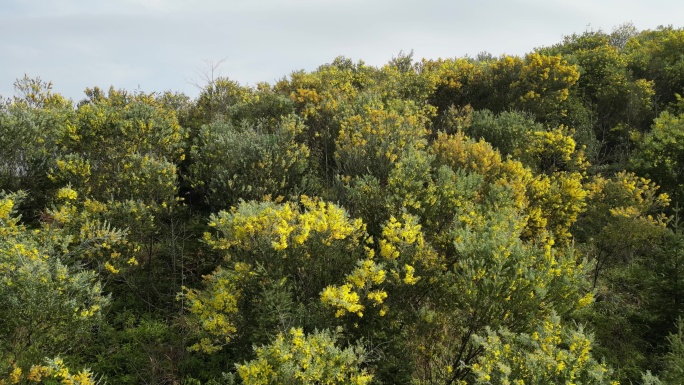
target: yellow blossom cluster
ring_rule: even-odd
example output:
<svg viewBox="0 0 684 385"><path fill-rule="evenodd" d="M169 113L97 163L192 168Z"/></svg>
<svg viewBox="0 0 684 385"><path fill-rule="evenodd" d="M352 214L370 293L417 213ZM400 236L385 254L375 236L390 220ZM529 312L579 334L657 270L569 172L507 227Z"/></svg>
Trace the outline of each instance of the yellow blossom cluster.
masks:
<svg viewBox="0 0 684 385"><path fill-rule="evenodd" d="M592 340L581 328L573 329L562 325L558 316L552 313L540 322L532 334L516 334L506 330L495 331L487 330L487 336L475 336L476 344L485 350L471 367L476 379L476 384L494 383L509 384L583 384L588 383L607 384L609 380L609 372L606 366L593 359L590 355Z"/></svg>
<svg viewBox="0 0 684 385"><path fill-rule="evenodd" d="M385 180L393 166L408 148L419 150L426 148L426 137L428 132L425 127L430 111L423 111L413 104L405 101L390 102L387 106L379 101L371 101L355 114L348 116L341 121L339 134L336 141L337 150L335 156L340 165L342 175L354 177L365 175L369 170L367 165L373 165L372 173L381 180Z"/></svg>
<svg viewBox="0 0 684 385"><path fill-rule="evenodd" d="M379 242L379 253L383 260L381 264L374 262L375 250L366 247L366 260L359 260L355 269L345 277L345 284L336 286L330 284L321 294L321 300L325 305L336 309L336 318L351 313L361 317L365 308L362 302L363 298L367 299L373 307L381 306L378 314L383 317L389 309L384 303L389 294L383 284L398 285L414 285L422 278L417 276L415 266L420 265L421 268L437 268L437 255L425 242L421 228L415 217L405 213L399 222L393 215L383 228L382 237Z"/></svg>
<svg viewBox="0 0 684 385"><path fill-rule="evenodd" d="M337 318L349 313L353 313L360 317L363 316L364 305L360 303L364 296L375 306L381 305L387 297L387 292L383 290L373 290L372 288L382 284L386 278L386 273L382 266L375 263L373 259L370 258L363 261L359 261L357 268L350 273L345 279L346 283L340 286L329 286L325 288L321 294L321 302L327 306L337 309L335 314ZM380 311L382 316L387 311L387 307L382 307Z"/></svg>
<svg viewBox="0 0 684 385"><path fill-rule="evenodd" d="M0 379L0 385L4 385L25 383L29 384L56 383L63 385L95 385L96 382L91 371L87 369L79 371L76 373L71 373L69 368L66 366L61 358L58 357L53 359L46 359L46 365L32 365L28 371L24 371L18 366L14 365L7 380Z"/></svg>
<svg viewBox="0 0 684 385"><path fill-rule="evenodd" d="M582 176L577 173L550 177L543 174L535 176L532 171L521 162L513 159L502 160L501 155L488 143L483 141L475 142L460 132L450 135L440 133L430 147L430 151L435 157L435 162L439 165L446 165L452 169L481 175L484 182L476 193L475 199L485 194L493 187L502 187L511 193L507 203L513 205L520 213L525 215L526 222L524 234L528 238L537 236L549 230L555 231L559 237L568 237L569 228L583 208L583 191L580 182ZM464 221L477 219L472 215L462 215L460 219ZM461 196L456 206L474 202L464 202ZM550 205L554 205L555 212L545 211ZM567 185L565 189L559 190L559 182ZM567 191L572 194L562 195L561 191Z"/></svg>
<svg viewBox="0 0 684 385"><path fill-rule="evenodd" d="M65 187L58 190L56 195L57 199L64 200L76 200L78 197L78 193L70 187Z"/></svg>
<svg viewBox="0 0 684 385"><path fill-rule="evenodd" d="M498 171L502 163L501 154L493 149L491 145L483 140L475 141L467 137L461 130L452 135L444 133L439 133L436 139L432 144L429 151L436 156L436 162L441 165L447 165L455 170L459 169L463 169L483 175L487 175Z"/></svg>
<svg viewBox="0 0 684 385"><path fill-rule="evenodd" d="M221 250L227 250L232 247L240 249L251 249L257 244L265 243L275 251L282 251L289 248L297 248L310 241L312 237L325 246L330 246L333 242L343 240L349 237L356 238L360 237L365 228L360 220L349 220L345 211L341 208L331 203L302 196L301 201L304 210L300 210L296 205L288 202L280 205L268 202L258 204L250 203L243 204L229 212L223 211L211 217L209 226L219 231L220 236L214 237L210 233L205 234L205 239L213 248Z"/></svg>
<svg viewBox="0 0 684 385"><path fill-rule="evenodd" d="M243 264L236 264L235 268L231 270L219 267L215 272L204 277L206 289L202 291L184 288L185 292L181 295L187 300L189 311L197 321L198 333L201 337L199 341L191 346L191 350L212 353L217 351L226 343L230 341L237 330L234 323L234 318L238 310L237 304L242 294L241 286L250 275L250 266Z"/></svg>
<svg viewBox="0 0 684 385"><path fill-rule="evenodd" d="M333 307L337 309L335 316L340 317L348 313L353 313L360 317L363 317L364 306L360 302L359 295L354 291L352 291L353 287L351 284L345 284L338 287L332 286L328 286L321 294L321 301L328 306Z"/></svg>
<svg viewBox="0 0 684 385"><path fill-rule="evenodd" d="M359 347L350 347L342 349L335 345L336 336L327 331L317 332L307 335L299 328L291 328L288 333L279 333L270 345L255 348L256 358L244 364L237 365L237 372L245 385L309 384L328 384L333 385L340 384L363 385L369 384L374 377L359 366L363 363L363 350Z"/></svg>
<svg viewBox="0 0 684 385"><path fill-rule="evenodd" d="M128 232L114 228L108 220L113 213L120 214L123 210L128 215L143 217L132 212L139 209L139 205L132 202L114 202L107 204L87 198L83 201L66 197L77 197L76 192L69 187L58 190L57 199L62 202L55 207L45 211L45 219L40 233L44 242L56 242L62 232L66 235L61 244L64 253L67 249L80 245L87 244L91 246L83 249L81 255L86 263L97 264L101 271L110 274L117 274L121 271L138 263L135 254L140 247L127 239Z"/></svg>
<svg viewBox="0 0 684 385"><path fill-rule="evenodd" d="M418 222L418 218L409 214L403 213L399 220L392 215L383 228L382 232L382 236L378 243L379 251L380 256L395 269L401 269L402 267L411 265L410 269L403 269L408 272L410 270L412 275L415 270L413 268L419 265L424 268L439 268L439 258L437 254L425 240L421 226ZM409 279L411 282L414 278Z"/></svg>

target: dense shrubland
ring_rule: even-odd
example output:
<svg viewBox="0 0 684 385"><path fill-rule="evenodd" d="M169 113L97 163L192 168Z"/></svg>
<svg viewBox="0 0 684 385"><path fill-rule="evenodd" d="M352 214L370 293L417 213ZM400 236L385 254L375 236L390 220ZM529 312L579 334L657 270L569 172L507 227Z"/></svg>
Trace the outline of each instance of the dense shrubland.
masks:
<svg viewBox="0 0 684 385"><path fill-rule="evenodd" d="M679 384L684 370L684 237L680 220L684 188L684 31L673 27L639 32L626 25L611 33L587 32L519 57L480 57L416 61L403 53L379 69L341 57L310 72L298 71L272 85L243 86L226 78L212 79L195 101L182 94L89 89L77 104L53 92L51 83L25 77L16 82L16 96L3 100L0 116L0 383L223 384Z"/></svg>

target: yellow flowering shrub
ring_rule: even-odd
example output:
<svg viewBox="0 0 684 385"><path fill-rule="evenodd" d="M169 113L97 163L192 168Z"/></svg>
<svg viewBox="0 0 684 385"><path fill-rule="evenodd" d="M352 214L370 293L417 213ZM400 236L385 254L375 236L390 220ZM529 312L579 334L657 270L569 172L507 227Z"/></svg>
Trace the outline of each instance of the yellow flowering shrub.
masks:
<svg viewBox="0 0 684 385"><path fill-rule="evenodd" d="M570 229L577 220L579 215L585 210L586 204L587 191L582 183L583 175L577 172L558 172L549 177L541 173L530 186L529 193L532 209L544 219L533 218L538 224L545 223L548 231L552 232L558 242L568 242L572 236Z"/></svg>
<svg viewBox="0 0 684 385"><path fill-rule="evenodd" d="M621 271L626 262L642 256L647 260L652 259L651 255L664 246L664 241L670 234L668 227L671 219L663 213L670 203L668 194L658 192L659 188L653 181L627 172L620 172L610 177L595 176L586 184L587 194L587 207L571 231L578 241L584 244L594 263L594 280L595 284L605 269L616 268Z"/></svg>
<svg viewBox="0 0 684 385"><path fill-rule="evenodd" d="M95 272L69 263L71 259L91 248L92 239L77 245L72 244L70 235L54 223L35 229L30 229L20 223L15 210L25 196L20 193L8 195L0 194L0 296L2 303L2 316L0 322L0 371L12 364L23 365L56 353L55 346L81 348L89 339L91 327L99 322L103 309L109 302L109 298L103 294ZM15 378L21 378L23 366L16 366L14 373ZM24 375L31 373L24 370Z"/></svg>
<svg viewBox="0 0 684 385"><path fill-rule="evenodd" d="M321 301L326 305L337 309L335 316L338 317L345 315L347 313L353 313L360 317L363 317L364 306L360 303L359 294L352 290L353 286L349 284L345 284L338 287L329 286L322 291L321 296Z"/></svg>
<svg viewBox="0 0 684 385"><path fill-rule="evenodd" d="M294 104L296 113L305 119L304 141L311 152L311 161L322 180L329 183L333 180L335 165L335 143L338 137L340 127L341 111L356 100L367 87L371 87L375 81L374 76L378 70L361 62L355 63L343 57L338 57L331 63L322 66L312 73L307 73L300 71L292 73L289 79L284 79L278 82L274 88L276 92L287 95Z"/></svg>
<svg viewBox="0 0 684 385"><path fill-rule="evenodd" d="M426 137L428 132L425 127L432 112L430 108L421 109L413 103L407 101L395 100L385 102L375 99L357 101L356 107L345 114L340 123L340 129L336 142L336 149L335 156L340 174L347 177L358 177L369 173L382 181L386 180L394 165L407 149L420 150L426 148Z"/></svg>
<svg viewBox="0 0 684 385"><path fill-rule="evenodd" d="M110 202L106 204L89 198L83 199L78 199L78 193L69 186L58 190L55 199L57 205L50 209L44 211L43 233L45 237L55 237L54 229L58 229L64 236L61 246L65 251L83 244L89 244L72 260L77 260L85 266L104 274L116 274L138 264L137 256L140 246L135 242L129 239L128 234L132 231L138 230L145 225L151 226L150 210L139 202ZM111 222L132 224L126 230L119 230L112 226ZM127 218L136 219L128 222Z"/></svg>
<svg viewBox="0 0 684 385"><path fill-rule="evenodd" d="M338 286L328 286L321 293L321 302L326 306L336 309L335 317L341 317L348 313L355 314L359 317L363 317L363 311L368 303L375 307L382 305L388 295L386 291L382 289L373 289L380 286L386 281L386 272L383 264L378 264L372 259L373 250L367 249L368 256L371 258L357 261L357 268L347 275L345 279L345 284ZM379 312L381 316L385 314L387 310L387 306L382 306Z"/></svg>
<svg viewBox="0 0 684 385"><path fill-rule="evenodd" d="M141 94L131 95L111 89L107 96L98 89L86 91L90 97L88 101L80 104L63 129L55 144L59 150L49 176L57 184L71 184L72 188L84 198L88 197L102 201L131 199L143 201L147 204L154 203L173 204L178 182L174 163L184 157L185 130L179 125L174 111L167 108L152 95Z"/></svg>
<svg viewBox="0 0 684 385"><path fill-rule="evenodd" d="M512 208L499 207L498 212L482 212L478 209L461 215L451 234L457 254L461 257L455 262L459 270L459 275L456 280L462 293L462 299L471 306L485 300L498 309L504 316L504 320L511 316L517 322L530 316L539 309L538 304L552 302L557 309L573 309L582 294L584 279L582 275L586 266L572 249L554 247L555 239L549 236L542 236L531 242L522 241L525 222L525 218L516 214Z"/></svg>
<svg viewBox="0 0 684 385"><path fill-rule="evenodd" d="M330 246L336 241L350 239L353 244L357 244L364 231L364 226L361 220L350 220L343 209L329 202L302 196L301 200L302 210L295 204L288 202L281 204L270 202L244 202L230 211L222 211L210 218L209 226L218 232L219 236L213 236L209 233L205 234L205 241L215 249L228 250L233 247L239 250L251 250L257 247L267 247L276 251L284 251L306 246L310 242L317 242L325 246Z"/></svg>
<svg viewBox="0 0 684 385"><path fill-rule="evenodd" d="M40 197L46 191L45 176L54 161L54 155L57 149L56 142L62 131L73 115L73 105L71 101L52 91L52 83L43 81L39 78L32 79L26 76L14 83L16 97L4 98L0 106L0 177L0 190L13 191L24 190L32 192L31 200L25 201L24 205L31 205L30 210L41 210L44 203Z"/></svg>
<svg viewBox="0 0 684 385"><path fill-rule="evenodd" d="M584 172L589 165L584 156L584 152L582 148L577 148L577 144L572 137L573 131L565 126L560 126L552 130L536 131L532 132L527 135L527 141L514 151L514 156L530 167L538 172L542 172L548 174L561 171Z"/></svg>
<svg viewBox="0 0 684 385"><path fill-rule="evenodd" d="M648 179L639 177L632 173L620 172L610 178L595 176L587 185L588 195L586 212L582 215L574 231L581 240L594 240L604 250L615 250L639 247L650 243L649 239L662 236L670 219L662 211L669 206L670 199L667 194L658 192L659 187L653 182Z"/></svg>
<svg viewBox="0 0 684 385"><path fill-rule="evenodd" d="M220 76L215 79L207 79L208 83L203 89L190 111L190 119L193 125L199 126L222 120L228 118L235 106L248 101L253 95L253 91L251 88L242 86L237 82L224 77Z"/></svg>
<svg viewBox="0 0 684 385"><path fill-rule="evenodd" d="M436 202L436 196L435 185L431 173L431 169L432 157L424 151L420 151L413 149L409 149L404 154L401 159L396 162L393 169L390 172L387 183L388 204L391 208L391 213L398 213L404 210L408 210L412 213L419 215L429 211L431 206L434 206Z"/></svg>
<svg viewBox="0 0 684 385"><path fill-rule="evenodd" d="M188 348L193 351L200 351L211 353L218 351L224 345L230 341L237 330L235 324L235 318L238 312L238 304L242 291L242 287L250 276L249 266L240 264L233 269L224 269L220 267L210 275L204 276L205 290L200 291L193 289L184 288L185 292L181 294L187 301L187 307L192 317L192 323L195 334L199 336L199 340Z"/></svg>
<svg viewBox="0 0 684 385"><path fill-rule="evenodd" d="M502 160L501 155L485 141L475 142L460 131L452 135L440 133L430 147L430 152L435 155L435 164L439 166L447 166L456 171L461 170L482 175L485 183L480 186L477 196L486 196L492 189L501 188L508 190L508 201L512 203L519 213L524 215L527 223L524 236L531 238L550 232L559 240L568 240L570 236L570 228L585 207L586 190L583 185L583 174L579 172L556 171L550 175L536 174L521 162L513 159ZM565 154L569 157L575 156L573 141L570 153ZM577 157L582 158L580 153Z"/></svg>
<svg viewBox="0 0 684 385"><path fill-rule="evenodd" d="M467 137L462 131L458 131L451 136L440 132L436 139L431 145L429 150L435 157L434 162L436 166L447 166L455 172L459 171L481 175L486 183L476 188L487 189L489 184L505 187L513 194L512 199L516 207L522 210L529 205L528 193L529 185L535 179L532 171L517 160L507 159L502 159L501 154L488 143L482 140L476 141Z"/></svg>
<svg viewBox="0 0 684 385"><path fill-rule="evenodd" d="M0 377L0 384L4 385L13 384L55 384L57 383L65 385L95 385L99 383L91 371L86 369L74 373L66 366L61 358L57 357L53 359L45 359L45 365L33 365L27 370L23 370L17 366L13 366L12 370L6 380Z"/></svg>
<svg viewBox="0 0 684 385"><path fill-rule="evenodd" d="M632 216L641 216L651 220L656 224L663 226L667 220L660 211L669 206L670 198L667 193L658 193L659 188L655 182L628 172L620 172L609 178L596 176L587 184L588 194L588 202L595 216L599 216L602 220L607 221L610 216L623 216L630 212Z"/></svg>
<svg viewBox="0 0 684 385"><path fill-rule="evenodd" d="M366 65L362 62L354 63L349 59L338 57L332 63L321 66L315 71L311 73L297 72L292 73L289 79L283 79L276 84L275 90L288 95L295 104L297 112L306 118L311 127L315 126L336 114L341 103L347 102L356 98L360 90L375 83L372 76L376 69ZM328 135L324 131L319 134Z"/></svg>
<svg viewBox="0 0 684 385"><path fill-rule="evenodd" d="M365 279L378 283L382 281L384 272L372 265L356 265L358 260L362 260L365 254L363 243L366 236L363 221L350 219L342 208L319 199L302 196L299 203L244 202L230 211L223 211L211 216L209 224L212 231L205 234L206 243L224 257L224 266L220 266L211 274L204 277L203 289L186 289L183 297L187 300L187 308L193 315L191 324L199 341L191 349L212 353L224 346L239 329L238 317L242 306L262 306L261 296L268 296L275 292L286 297L296 295L302 303L317 306L322 297L347 312L361 314L363 307L351 286L331 287L343 280L345 276L357 266L357 283ZM375 293L367 300L381 303L382 293Z"/></svg>
<svg viewBox="0 0 684 385"><path fill-rule="evenodd" d="M471 94L473 90L473 86L481 84L484 79L484 66L476 64L471 60L464 58L450 59L428 60L422 63L424 70L436 74L436 84L434 93L428 99L432 105L438 106L440 112L447 111L451 106L462 107L472 102Z"/></svg>
<svg viewBox="0 0 684 385"><path fill-rule="evenodd" d="M551 119L566 115L565 102L570 95L570 88L580 79L580 72L577 66L569 63L559 55L555 56L545 55L536 52L525 55L524 64L520 70L519 79L510 84L511 88L519 98L513 106L517 109L530 111L540 118Z"/></svg>
<svg viewBox="0 0 684 385"><path fill-rule="evenodd" d="M328 286L321 294L321 300L325 305L336 309L335 317L340 317L348 313L355 314L359 317L363 317L363 311L367 306L380 307L378 314L383 317L389 309L385 301L396 287L416 285L422 278L419 274L428 271L432 272L442 269L437 254L425 240L420 225L415 217L405 213L399 220L392 216L388 222L383 226L382 236L377 244L377 258L375 249L366 247L366 259L357 261L357 268L346 275L344 284L337 286Z"/></svg>
<svg viewBox="0 0 684 385"><path fill-rule="evenodd" d="M571 89L579 78L579 69L559 56L544 55L534 51L524 57L512 56L490 57L483 60L475 60L464 58L433 61L427 62L424 66L427 70L437 72L436 90L429 100L445 112L452 104L460 108L470 103L476 110L489 109L497 113L511 110L531 112L540 119L548 121L556 121L567 114L567 103Z"/></svg>
<svg viewBox="0 0 684 385"><path fill-rule="evenodd" d="M255 347L256 358L243 364L236 365L238 375L245 385L261 385L300 384L304 385L321 384L338 384L363 385L370 384L374 376L362 367L365 360L365 355L363 347L359 345L342 348L335 345L338 336L326 330L305 335L301 328L292 328L286 333L279 333L268 346Z"/></svg>
<svg viewBox="0 0 684 385"><path fill-rule="evenodd" d="M462 363L471 364L477 359L479 350L470 338L471 334L482 333L486 325L492 328L507 327L518 332L553 309L566 314L592 300L587 295L585 276L586 263L570 249L557 245L548 232L542 230L530 240L525 235L529 217L511 200L512 192L505 186L490 185L485 190L475 183L474 188L481 194L480 199L463 201L456 209L454 221L439 240L440 262L445 268L420 274L422 281L430 282L427 288L436 291L430 297L435 303L419 311L421 322L412 326L412 330L426 337L410 345L415 349L415 360L423 366L418 367L415 377L428 384L433 375L451 382L468 377ZM391 255L389 248L385 255Z"/></svg>
<svg viewBox="0 0 684 385"><path fill-rule="evenodd" d="M488 327L485 335L474 335L475 344L484 350L477 361L470 366L473 376L474 384L524 384L535 385L558 384L596 384L617 385L618 383L610 380L610 371L605 365L598 362L591 356L592 337L585 332L582 327L572 328L562 325L560 317L553 313L538 322L534 332L530 333L514 333L505 329L494 331Z"/></svg>
<svg viewBox="0 0 684 385"><path fill-rule="evenodd" d="M483 175L487 175L498 170L501 166L502 161L501 156L498 152L493 149L491 145L482 140L477 142L470 139L460 130L456 134L450 135L443 133L439 133L436 139L431 145L430 150L436 157L435 162L440 165L446 165L455 170L459 169L463 169Z"/></svg>
<svg viewBox="0 0 684 385"><path fill-rule="evenodd" d="M411 100L417 103L421 103L434 93L437 83L439 79L436 71L426 70L424 65L425 60L418 62L414 62L412 52L408 54L400 52L398 56L389 61L389 63L383 66L377 75L379 81L377 85L383 97L389 99L394 98L407 100Z"/></svg>

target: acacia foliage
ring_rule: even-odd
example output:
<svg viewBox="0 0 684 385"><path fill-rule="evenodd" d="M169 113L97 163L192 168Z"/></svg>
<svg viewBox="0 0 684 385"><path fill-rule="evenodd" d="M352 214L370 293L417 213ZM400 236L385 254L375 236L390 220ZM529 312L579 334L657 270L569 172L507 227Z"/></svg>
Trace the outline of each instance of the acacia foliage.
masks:
<svg viewBox="0 0 684 385"><path fill-rule="evenodd" d="M684 31L670 28L639 32L625 26L611 34L599 31L570 36L560 43L525 55L413 61L412 54L401 53L379 69L341 57L311 72L297 71L274 85L243 86L227 78L212 79L196 100L176 94L87 89L85 99L75 104L53 92L50 83L28 78L17 81L17 96L2 103L0 115L0 229L0 383L138 383L243 384L385 383L418 384L676 383L681 372L683 263L679 207L682 202L682 57L677 55Z"/></svg>

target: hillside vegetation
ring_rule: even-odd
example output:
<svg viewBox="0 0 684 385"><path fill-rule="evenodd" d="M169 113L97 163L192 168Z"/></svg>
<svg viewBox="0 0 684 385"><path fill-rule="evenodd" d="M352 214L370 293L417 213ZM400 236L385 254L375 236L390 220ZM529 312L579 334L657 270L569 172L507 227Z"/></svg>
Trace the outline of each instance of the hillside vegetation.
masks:
<svg viewBox="0 0 684 385"><path fill-rule="evenodd" d="M53 92L51 83L26 77L15 82L16 94L0 107L0 384L389 384L681 384L684 374L684 236L680 219L684 191L684 30L670 27L639 31L626 24L612 32L585 32L522 56L414 60L411 54L400 54L380 68L340 57L312 72L298 71L274 84L242 85L227 78L211 78L195 100L181 94L87 89L83 100L73 102Z"/></svg>

